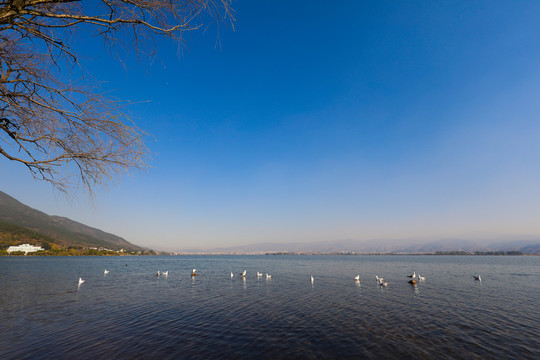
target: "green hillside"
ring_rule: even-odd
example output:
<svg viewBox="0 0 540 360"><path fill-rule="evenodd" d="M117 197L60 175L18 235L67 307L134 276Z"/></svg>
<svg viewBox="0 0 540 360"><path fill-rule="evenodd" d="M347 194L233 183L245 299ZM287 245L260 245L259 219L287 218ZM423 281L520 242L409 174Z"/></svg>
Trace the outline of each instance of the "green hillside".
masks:
<svg viewBox="0 0 540 360"><path fill-rule="evenodd" d="M52 216L46 214L40 211L27 206L6 194L0 191L0 221L4 224L3 230L4 236L7 240L9 234L10 239L19 238L26 238L37 240L40 236L49 240L43 240L51 242L63 247L101 247L115 250L124 249L132 251L143 251L144 249L131 243L120 237L80 223L64 217ZM21 228L31 231L26 234ZM18 226L18 228L13 227L8 231L10 225L14 226Z"/></svg>
<svg viewBox="0 0 540 360"><path fill-rule="evenodd" d="M23 227L13 224L5 223L0 221L0 250L12 245L17 245L25 243L30 243L36 245L38 244L47 246L52 243L55 243L55 240L49 236L41 234Z"/></svg>

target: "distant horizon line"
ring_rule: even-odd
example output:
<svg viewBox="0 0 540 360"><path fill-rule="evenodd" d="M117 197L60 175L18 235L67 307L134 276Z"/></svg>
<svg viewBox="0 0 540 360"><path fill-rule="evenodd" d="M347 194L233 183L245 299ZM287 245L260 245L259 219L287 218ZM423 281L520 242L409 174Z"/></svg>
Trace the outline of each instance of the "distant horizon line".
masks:
<svg viewBox="0 0 540 360"><path fill-rule="evenodd" d="M342 251L344 252L237 252L233 253L217 252L202 252L198 253L194 252L178 252L170 253L157 251L156 255L185 256L202 256L206 255L219 256L285 256L289 255L300 256L540 256L540 253L524 253L520 251L478 251L474 252L464 251L448 251L426 252L409 252L377 252L367 253Z"/></svg>

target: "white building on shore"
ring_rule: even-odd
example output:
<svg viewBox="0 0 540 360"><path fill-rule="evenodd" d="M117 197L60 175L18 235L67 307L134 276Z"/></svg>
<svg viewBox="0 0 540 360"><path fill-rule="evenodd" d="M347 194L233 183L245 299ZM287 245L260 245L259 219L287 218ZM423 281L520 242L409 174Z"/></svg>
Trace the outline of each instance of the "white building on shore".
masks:
<svg viewBox="0 0 540 360"><path fill-rule="evenodd" d="M36 246L28 244L20 244L22 245L14 246L10 246L7 250L8 254L9 253L17 251L21 251L25 253L25 255L29 252L34 252L42 250L45 250L40 246Z"/></svg>

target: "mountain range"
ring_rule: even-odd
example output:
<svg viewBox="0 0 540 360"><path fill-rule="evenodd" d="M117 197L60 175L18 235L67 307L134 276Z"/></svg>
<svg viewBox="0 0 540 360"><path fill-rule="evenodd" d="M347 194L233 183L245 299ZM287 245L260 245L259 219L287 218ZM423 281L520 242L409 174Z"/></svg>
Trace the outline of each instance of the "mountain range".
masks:
<svg viewBox="0 0 540 360"><path fill-rule="evenodd" d="M409 254L447 252L500 252L517 251L526 254L540 254L540 238L531 236L526 238L490 239L475 240L459 239L441 239L430 241L408 240L376 239L368 241L352 240L328 241L305 243L264 243L208 249L187 249L177 252L188 254L246 254L269 253L311 253L315 254L344 253L356 253L367 254L380 253Z"/></svg>
<svg viewBox="0 0 540 360"><path fill-rule="evenodd" d="M138 251L147 250L129 242L121 237L103 231L99 229L88 226L65 217L57 216L52 216L38 210L32 208L22 203L10 196L0 191L0 238L15 240L18 244L23 240L32 240L38 243L47 242L51 242L63 247L67 247L71 246L105 248L113 250L125 249L131 251Z"/></svg>
<svg viewBox="0 0 540 360"><path fill-rule="evenodd" d="M439 239L430 241L413 239L406 240L376 239L365 241L350 239L346 240L326 241L306 243L262 243L207 249L188 249L176 250L168 249L168 251L187 254L246 254L269 253L343 253L347 252L356 253L408 253L465 252L477 252L518 251L524 254L540 254L540 236L529 236L498 238L485 236L481 238L455 238ZM40 243L53 243L65 248L72 246L88 248L93 247L115 250L124 249L130 251L142 251L149 250L133 244L120 237L61 216L52 216L23 204L12 197L0 191L0 246L18 244L23 242Z"/></svg>

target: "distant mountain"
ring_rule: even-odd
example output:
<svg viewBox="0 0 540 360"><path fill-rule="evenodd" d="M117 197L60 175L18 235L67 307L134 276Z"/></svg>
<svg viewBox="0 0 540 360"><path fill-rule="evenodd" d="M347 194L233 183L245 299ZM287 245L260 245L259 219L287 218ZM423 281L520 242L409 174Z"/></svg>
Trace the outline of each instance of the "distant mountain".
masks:
<svg viewBox="0 0 540 360"><path fill-rule="evenodd" d="M25 205L8 195L0 191L0 222L4 223L4 228L9 224L13 224L33 231L23 236L37 236L40 234L47 236L46 241L51 241L64 247L72 246L93 247L102 247L114 250L123 249L135 251L144 249L131 243L120 237L86 225L74 221L65 217L55 216L51 216ZM21 232L17 228L16 231Z"/></svg>
<svg viewBox="0 0 540 360"><path fill-rule="evenodd" d="M529 240L514 241L510 240L496 242L485 240L444 239L429 242L410 239L406 240L376 239L367 241L351 240L328 241L309 243L266 243L208 249L186 249L178 252L183 253L192 253L247 254L288 252L293 253L362 253L366 254L375 253L430 253L459 251L472 252L479 251L483 252L500 251L520 251L525 254L540 254L540 240L532 236Z"/></svg>
<svg viewBox="0 0 540 360"><path fill-rule="evenodd" d="M529 245L524 247L519 250L522 252L528 254L540 254L540 242L539 244L533 245Z"/></svg>

